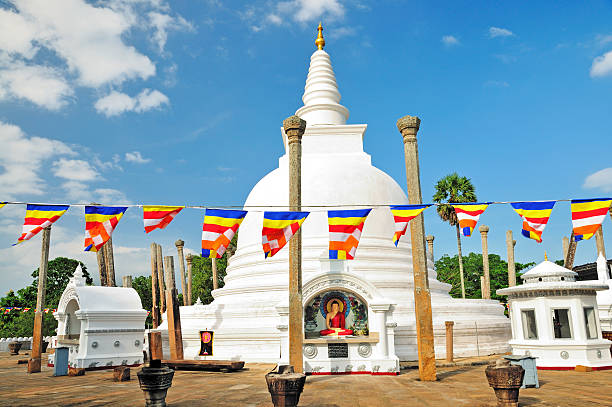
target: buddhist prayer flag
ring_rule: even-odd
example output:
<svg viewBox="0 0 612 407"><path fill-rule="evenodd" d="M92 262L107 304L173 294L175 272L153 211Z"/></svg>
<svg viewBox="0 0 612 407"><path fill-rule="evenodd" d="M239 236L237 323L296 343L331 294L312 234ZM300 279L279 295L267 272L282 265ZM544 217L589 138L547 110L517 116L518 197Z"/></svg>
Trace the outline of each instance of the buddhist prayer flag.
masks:
<svg viewBox="0 0 612 407"><path fill-rule="evenodd" d="M128 208L124 207L85 206L86 233L85 240L85 251L90 251L97 252L102 247L104 243L108 241L122 216Z"/></svg>
<svg viewBox="0 0 612 407"><path fill-rule="evenodd" d="M61 217L66 212L69 207L68 205L43 205L27 204L25 219L22 231L22 234L15 245L30 239L45 228L51 225Z"/></svg>
<svg viewBox="0 0 612 407"><path fill-rule="evenodd" d="M356 210L332 210L328 211L328 218L330 239L329 244L329 259L353 259L360 239L366 217L370 214L371 209L358 209Z"/></svg>
<svg viewBox="0 0 612 407"><path fill-rule="evenodd" d="M7 203L8 202L0 202L0 208L4 207Z"/></svg>
<svg viewBox="0 0 612 407"><path fill-rule="evenodd" d="M164 229L185 206L143 206L143 216L145 233L148 233L157 228Z"/></svg>
<svg viewBox="0 0 612 407"><path fill-rule="evenodd" d="M202 257L217 258L221 258L231 241L247 213L247 211L237 210L211 209L206 209L202 237Z"/></svg>
<svg viewBox="0 0 612 407"><path fill-rule="evenodd" d="M404 205L402 206L391 206L390 208L394 218L395 226L395 233L393 237L393 242L397 248L399 241L400 237L404 235L407 229L408 223L422 212L431 205Z"/></svg>
<svg viewBox="0 0 612 407"><path fill-rule="evenodd" d="M292 212L288 211L280 212L275 212L265 211L264 215L262 233L262 240L263 250L265 254L265 258L272 257L286 245L286 244L299 229L310 212Z"/></svg>
<svg viewBox="0 0 612 407"><path fill-rule="evenodd" d="M601 199L575 200L571 200L571 212L574 237L576 241L587 240L592 237L601 225L612 203L612 199L608 198Z"/></svg>
<svg viewBox="0 0 612 407"><path fill-rule="evenodd" d="M24 313L29 311L32 309L30 308L24 308L22 312Z"/></svg>
<svg viewBox="0 0 612 407"><path fill-rule="evenodd" d="M523 220L522 231L522 235L535 240L539 243L542 243L541 235L550 217L551 213L556 201L544 201L542 202L517 202L511 203L514 210L520 215Z"/></svg>
<svg viewBox="0 0 612 407"><path fill-rule="evenodd" d="M452 205L454 209L458 219L459 227L464 237L470 237L474 229L479 219L479 217L488 207L489 203L466 203L468 204Z"/></svg>

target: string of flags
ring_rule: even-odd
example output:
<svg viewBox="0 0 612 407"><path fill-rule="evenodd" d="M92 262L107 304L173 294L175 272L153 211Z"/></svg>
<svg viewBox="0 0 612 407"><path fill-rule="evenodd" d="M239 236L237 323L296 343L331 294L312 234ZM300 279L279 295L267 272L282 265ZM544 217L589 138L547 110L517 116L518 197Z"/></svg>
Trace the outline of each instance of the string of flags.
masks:
<svg viewBox="0 0 612 407"><path fill-rule="evenodd" d="M35 309L34 308L22 307L0 307L0 311L4 314L8 314L13 311L18 311L24 313L31 311L35 311ZM43 311L45 313L50 313L48 312L54 313L58 310L56 309L44 308Z"/></svg>
<svg viewBox="0 0 612 407"><path fill-rule="evenodd" d="M98 251L110 238L122 217L130 206L142 206L145 234L157 229L164 229L186 206L145 206L139 205L115 206L85 205L85 251ZM542 235L556 201L533 201L529 202L496 202L449 204L454 209L461 233L466 237L470 237L480 217L491 204L504 204L509 203L522 220L522 235L541 244ZM366 219L373 208L383 205L374 205L366 209L327 209L329 232L329 258L346 260L354 259ZM202 257L221 258L249 211L245 210L206 208L202 230ZM264 211L262 231L262 247L265 258L272 257L281 250L298 231L310 213L305 211ZM587 240L593 236L601 225L612 204L612 198L570 200L573 234L576 241ZM15 245L30 239L46 227L54 223L69 209L70 205L51 205L27 204L22 234ZM394 219L395 229L391 238L396 247L406 231L409 222L431 206L437 206L441 204L424 204L420 205L384 205L389 208ZM7 204L19 204L12 202L0 202L0 208Z"/></svg>

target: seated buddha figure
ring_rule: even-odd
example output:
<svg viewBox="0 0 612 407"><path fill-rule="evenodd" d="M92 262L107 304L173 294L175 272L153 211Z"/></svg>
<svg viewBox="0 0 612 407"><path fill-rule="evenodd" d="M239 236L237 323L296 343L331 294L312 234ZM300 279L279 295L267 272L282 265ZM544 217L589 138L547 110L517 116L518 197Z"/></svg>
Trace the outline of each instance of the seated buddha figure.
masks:
<svg viewBox="0 0 612 407"><path fill-rule="evenodd" d="M352 335L354 331L345 328L345 317L343 312L340 312L340 304L338 300L332 300L331 307L331 311L328 312L326 318L326 323L327 329L320 331L320 336L331 336L348 335Z"/></svg>

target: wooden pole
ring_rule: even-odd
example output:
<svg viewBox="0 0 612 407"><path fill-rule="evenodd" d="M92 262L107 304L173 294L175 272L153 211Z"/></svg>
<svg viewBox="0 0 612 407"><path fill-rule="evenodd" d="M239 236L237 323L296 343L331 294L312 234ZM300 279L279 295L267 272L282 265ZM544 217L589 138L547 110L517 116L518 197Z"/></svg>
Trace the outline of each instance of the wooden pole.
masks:
<svg viewBox="0 0 612 407"><path fill-rule="evenodd" d="M489 227L486 225L482 225L478 228L481 234L482 249L483 269L485 287L484 296L485 299L490 299L490 272L489 267L488 244L488 238Z"/></svg>
<svg viewBox="0 0 612 407"><path fill-rule="evenodd" d="M165 296L166 285L164 281L164 268L162 248L160 244L156 244L157 269L158 273L158 280L160 296L160 314L166 313L166 294ZM160 322L161 324L161 317Z"/></svg>
<svg viewBox="0 0 612 407"><path fill-rule="evenodd" d="M213 285L213 290L217 290L219 288L218 285L218 278L217 263L216 258L211 258L212 275Z"/></svg>
<svg viewBox="0 0 612 407"><path fill-rule="evenodd" d="M163 290L160 294L158 280L157 253L157 244L152 242L151 247L151 278L152 300L152 324L154 329L158 327L160 322L160 308L158 302L159 297L164 295Z"/></svg>
<svg viewBox="0 0 612 407"><path fill-rule="evenodd" d="M109 237L108 241L103 245L102 249L104 252L105 261L106 265L107 281L107 285L111 287L115 287L116 285L115 274L114 261L113 246L112 237Z"/></svg>
<svg viewBox="0 0 612 407"><path fill-rule="evenodd" d="M176 288L174 270L174 262L172 256L165 256L164 260L166 272L166 297L167 313L170 353L171 359L176 360L182 360L184 357L183 350L182 335L178 297L178 292Z"/></svg>
<svg viewBox="0 0 612 407"><path fill-rule="evenodd" d="M607 260L604 242L603 231L602 226L600 226L597 230L595 234L596 239L597 255L602 254L604 258L606 258Z"/></svg>
<svg viewBox="0 0 612 407"><path fill-rule="evenodd" d="M189 305L187 295L186 276L184 256L183 250L184 246L184 240L179 239L174 243L177 248L179 265L180 267L181 286L183 297L183 305L185 306Z"/></svg>
<svg viewBox="0 0 612 407"><path fill-rule="evenodd" d="M453 333L453 331L454 321L445 321L446 331L446 361L450 363L451 362L453 362L454 356Z"/></svg>
<svg viewBox="0 0 612 407"><path fill-rule="evenodd" d="M513 238L512 230L508 230L506 233L507 257L508 257L508 283L510 287L516 286L516 275L515 256L514 247L516 242Z"/></svg>
<svg viewBox="0 0 612 407"><path fill-rule="evenodd" d="M418 349L419 372L421 381L435 381L437 377L436 373L434 339L430 290L429 285L425 244L425 231L423 213L410 222L414 282L414 290L416 325ZM403 137L407 182L407 190L410 204L422 204L417 136L421 120L417 117L405 116L397 120L397 127Z"/></svg>
<svg viewBox="0 0 612 407"><path fill-rule="evenodd" d="M301 228L289 242L289 362L297 373L303 373L303 314L302 291L302 251ZM301 140L306 128L306 121L294 115L284 120L283 125L287 139L289 158L289 205L291 211L301 211L301 161L302 149Z"/></svg>
<svg viewBox="0 0 612 407"><path fill-rule="evenodd" d="M43 326L43 309L45 301L46 285L50 240L51 225L42 230L42 235L41 254L38 281L37 300L34 318L34 325L31 356L28 362L28 373L36 373L41 371L42 342L43 342L42 330Z"/></svg>
<svg viewBox="0 0 612 407"><path fill-rule="evenodd" d="M193 258L191 254L186 255L187 267L187 277L188 305L192 305L193 304L192 299L192 264Z"/></svg>

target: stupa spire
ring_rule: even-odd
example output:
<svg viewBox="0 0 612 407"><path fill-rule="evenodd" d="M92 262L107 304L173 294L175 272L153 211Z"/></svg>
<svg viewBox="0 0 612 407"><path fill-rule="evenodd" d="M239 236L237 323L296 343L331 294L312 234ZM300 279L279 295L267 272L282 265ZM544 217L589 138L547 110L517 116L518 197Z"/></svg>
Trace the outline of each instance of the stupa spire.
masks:
<svg viewBox="0 0 612 407"><path fill-rule="evenodd" d="M322 33L323 28L319 23L318 32L318 36L315 42L318 48L312 55L304 93L302 98L304 106L296 111L296 115L307 121L307 126L318 125L344 125L350 113L347 108L339 104L341 98L336 81L329 54L323 50L325 43Z"/></svg>

